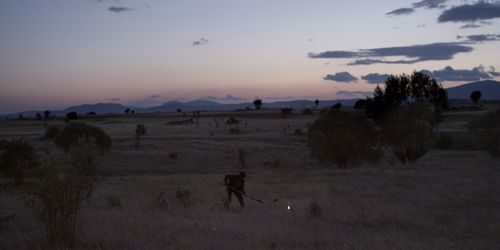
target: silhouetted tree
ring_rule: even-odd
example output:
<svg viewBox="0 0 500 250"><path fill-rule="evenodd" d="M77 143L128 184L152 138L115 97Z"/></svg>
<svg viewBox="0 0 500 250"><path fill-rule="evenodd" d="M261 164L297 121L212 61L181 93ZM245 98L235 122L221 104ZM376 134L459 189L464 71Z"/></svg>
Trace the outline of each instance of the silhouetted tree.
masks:
<svg viewBox="0 0 500 250"><path fill-rule="evenodd" d="M253 101L253 103L255 107L255 109L261 109L262 104L263 106L263 101L261 99L257 99Z"/></svg>
<svg viewBox="0 0 500 250"><path fill-rule="evenodd" d="M482 95L482 93L478 90L474 91L473 91L470 96L470 99L477 105Z"/></svg>
<svg viewBox="0 0 500 250"><path fill-rule="evenodd" d="M124 112L126 113L124 114L129 114L131 110L128 108L126 108Z"/></svg>
<svg viewBox="0 0 500 250"><path fill-rule="evenodd" d="M378 85L374 91L374 96L371 98L367 98L367 105L366 112L367 116L379 121L383 120L385 115L389 113L396 108L402 105L407 106L413 103L430 104L433 106L435 111L439 113L440 110L446 108L448 104L448 97L445 89L432 78L420 72L415 72L410 76L405 74L397 76L391 75L386 81L384 91Z"/></svg>
<svg viewBox="0 0 500 250"><path fill-rule="evenodd" d="M317 108L318 110L319 104L320 101L317 99L315 101L316 110Z"/></svg>
<svg viewBox="0 0 500 250"><path fill-rule="evenodd" d="M36 116L36 118L40 120L41 118L42 120L42 115L39 113L37 113Z"/></svg>
<svg viewBox="0 0 500 250"><path fill-rule="evenodd" d="M0 158L0 171L5 173L8 176L14 178L15 185L23 185L25 176L28 170L33 168L38 165L38 159L34 147L30 144L28 140L24 138L19 139L11 140L4 146L4 150L5 149Z"/></svg>
<svg viewBox="0 0 500 250"><path fill-rule="evenodd" d="M182 109L178 108L177 108L176 112L181 113L182 111Z"/></svg>
<svg viewBox="0 0 500 250"><path fill-rule="evenodd" d="M78 119L78 115L77 113L73 111L74 112L70 112L66 114L66 120L74 120Z"/></svg>
<svg viewBox="0 0 500 250"><path fill-rule="evenodd" d="M320 160L336 164L340 168L346 167L350 165L356 165L368 161L377 161L380 157L382 153L379 146L379 137L376 130L369 120L365 117L338 110L330 110L319 117L308 130L309 145L311 149L311 156Z"/></svg>
<svg viewBox="0 0 500 250"><path fill-rule="evenodd" d="M338 110L342 108L342 104L341 103L337 103L330 108L335 109L337 109Z"/></svg>
<svg viewBox="0 0 500 250"><path fill-rule="evenodd" d="M50 116L51 112L49 110L45 110L44 113L44 118L46 119L50 118Z"/></svg>
<svg viewBox="0 0 500 250"><path fill-rule="evenodd" d="M359 99L361 100L357 100L354 106L354 109L367 109L365 108L369 105L368 104L366 99Z"/></svg>

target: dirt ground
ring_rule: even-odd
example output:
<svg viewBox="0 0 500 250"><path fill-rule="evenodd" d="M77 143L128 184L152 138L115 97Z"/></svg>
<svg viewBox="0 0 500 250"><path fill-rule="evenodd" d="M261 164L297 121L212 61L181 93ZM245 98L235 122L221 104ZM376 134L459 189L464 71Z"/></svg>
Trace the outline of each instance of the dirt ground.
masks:
<svg viewBox="0 0 500 250"><path fill-rule="evenodd" d="M318 116L295 113L284 118L277 109L246 112L202 112L198 123L167 126L167 122L185 120L178 113L99 117L77 121L99 126L109 134L113 141L112 150L101 163L101 172L93 196L83 203L77 230L77 245L79 249L497 249L500 245L500 162L474 147L467 129L467 122L481 112L457 112L446 114L445 120L438 130L452 134L457 146L450 150L439 150L434 147L414 165L400 165L387 153L379 164L367 164L351 169L343 169L311 159L306 136L307 128ZM0 249L51 249L45 242L43 227L23 203L24 189L12 185L10 179L0 179L0 212L15 217L0 228ZM43 158L64 159L64 155L51 140L43 139L46 122L37 120L2 120L0 124L0 139L24 137L29 138ZM247 172L247 193L263 200L263 204L246 199L246 207L241 209L234 199L229 209L224 206L225 189L221 184L225 173L238 172L242 170ZM144 124L148 130L139 147L135 147L134 132L137 124ZM240 120L240 125L226 126L225 122L232 116ZM181 191L190 193L189 200L179 199L176 194ZM238 151L244 151L245 169L239 161ZM38 179L31 177L25 182L27 187ZM64 124L63 120L50 120L48 124ZM238 129L239 133L231 133L229 128Z"/></svg>

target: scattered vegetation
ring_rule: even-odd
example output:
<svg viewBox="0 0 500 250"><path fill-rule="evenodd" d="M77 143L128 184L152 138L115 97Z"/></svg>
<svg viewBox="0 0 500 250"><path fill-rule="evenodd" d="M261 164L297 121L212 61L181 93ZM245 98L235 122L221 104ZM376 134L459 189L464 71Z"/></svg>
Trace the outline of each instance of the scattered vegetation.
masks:
<svg viewBox="0 0 500 250"><path fill-rule="evenodd" d="M4 173L7 176L13 178L16 185L22 185L27 174L29 170L35 168L38 164L38 157L36 153L35 149L26 138L21 138L19 139L15 139L7 142L1 155L0 156L0 171Z"/></svg>
<svg viewBox="0 0 500 250"><path fill-rule="evenodd" d="M356 165L366 161L375 161L380 158L381 152L379 145L379 135L369 120L362 116L357 116L350 113L337 110L331 110L321 115L308 130L309 145L311 149L311 153L312 157L335 164L341 168L351 165Z"/></svg>
<svg viewBox="0 0 500 250"><path fill-rule="evenodd" d="M49 125L46 129L44 137L47 139L52 139L56 138L59 133L61 130L60 126L56 125Z"/></svg>

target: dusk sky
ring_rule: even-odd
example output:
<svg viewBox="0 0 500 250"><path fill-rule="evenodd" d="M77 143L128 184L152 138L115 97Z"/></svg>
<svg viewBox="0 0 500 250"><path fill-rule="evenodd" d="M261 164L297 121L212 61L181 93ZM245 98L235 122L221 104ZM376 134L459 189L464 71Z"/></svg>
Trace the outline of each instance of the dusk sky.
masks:
<svg viewBox="0 0 500 250"><path fill-rule="evenodd" d="M254 0L1 0L0 8L0 114L28 110L57 109L85 103L112 102L132 106L150 106L173 100L206 99L221 102L246 102L260 96L266 102L289 99L332 99L364 97L389 74L410 73L415 70L425 70L447 87L483 79L500 79L500 1L455 1L437 0L411 1Z"/></svg>

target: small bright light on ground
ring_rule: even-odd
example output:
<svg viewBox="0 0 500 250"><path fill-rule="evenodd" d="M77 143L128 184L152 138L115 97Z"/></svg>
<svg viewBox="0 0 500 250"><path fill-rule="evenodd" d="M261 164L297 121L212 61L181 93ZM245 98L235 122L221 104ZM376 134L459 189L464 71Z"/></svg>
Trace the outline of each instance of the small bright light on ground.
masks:
<svg viewBox="0 0 500 250"><path fill-rule="evenodd" d="M290 210L291 208L290 204L289 206L288 204L287 209Z"/></svg>

